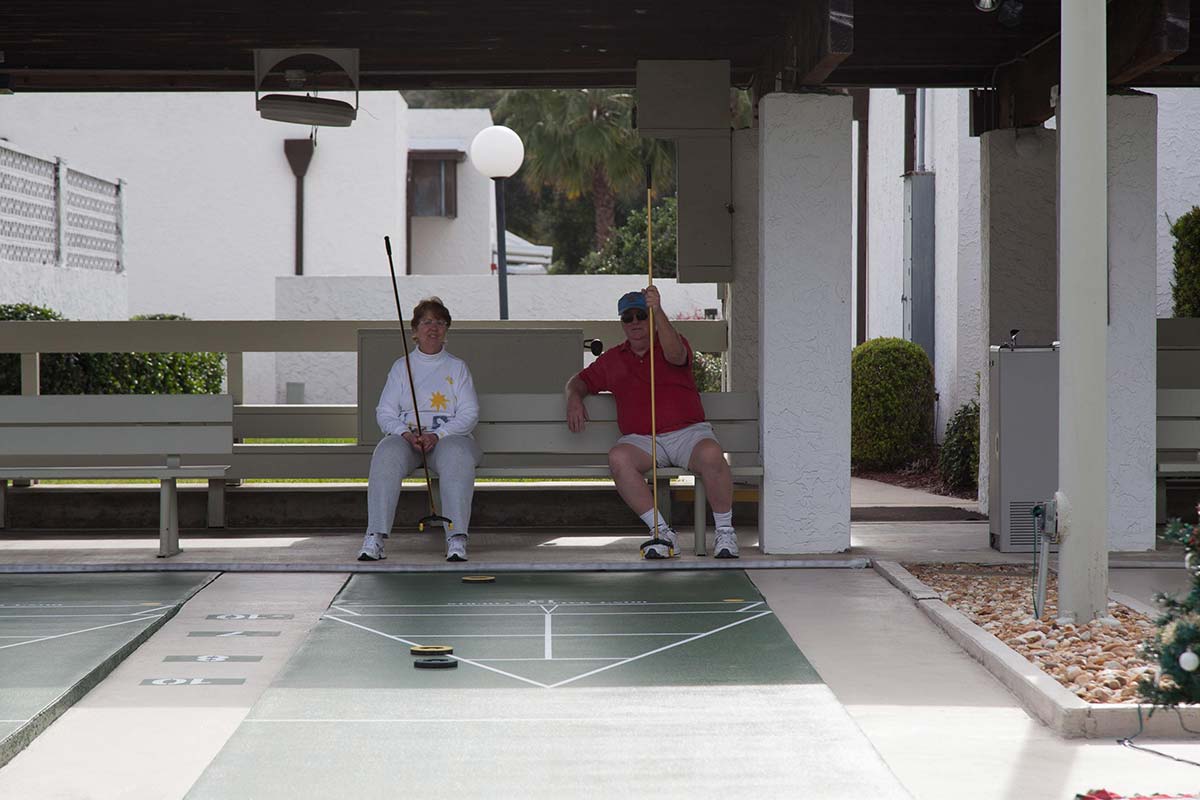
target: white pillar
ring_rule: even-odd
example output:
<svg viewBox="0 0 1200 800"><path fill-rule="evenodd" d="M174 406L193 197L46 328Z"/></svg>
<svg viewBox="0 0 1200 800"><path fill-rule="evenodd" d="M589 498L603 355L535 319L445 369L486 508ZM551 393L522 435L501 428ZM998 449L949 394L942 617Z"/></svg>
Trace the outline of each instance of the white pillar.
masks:
<svg viewBox="0 0 1200 800"><path fill-rule="evenodd" d="M1156 310L1157 98L1152 94L1113 95L1107 99L1109 311L1108 344L1108 482L1109 514L1108 549L1122 551L1153 550L1155 545L1154 510L1156 435Z"/></svg>
<svg viewBox="0 0 1200 800"><path fill-rule="evenodd" d="M765 476L759 511L761 544L766 553L840 552L850 546L850 367L852 199L851 100L850 96L771 94L759 101L760 145L760 406Z"/></svg>
<svg viewBox="0 0 1200 800"><path fill-rule="evenodd" d="M1061 344L1059 367L1059 513L1060 517L1059 612L1082 623L1107 614L1107 572L1108 486L1107 453L1108 407L1107 397L1108 233L1107 197L1106 6L1093 0L1063 0L1061 7L1062 37L1060 97L1058 111L1059 151L1059 329Z"/></svg>
<svg viewBox="0 0 1200 800"><path fill-rule="evenodd" d="M729 354L729 377L731 391L757 391L759 382L759 222L758 203L759 153L758 128L749 128L732 132L733 272L735 280L728 286Z"/></svg>
<svg viewBox="0 0 1200 800"><path fill-rule="evenodd" d="M979 284L980 314L976 343L980 384L980 453L978 497L981 511L988 514L994 500L989 496L991 423L988 347L1008 342L1010 330L1019 329L1019 344L1048 346L1058 339L1056 314L1057 278L1055 267L1057 258L1056 169L1056 131L1039 128L993 130L980 137L980 226L982 255Z"/></svg>

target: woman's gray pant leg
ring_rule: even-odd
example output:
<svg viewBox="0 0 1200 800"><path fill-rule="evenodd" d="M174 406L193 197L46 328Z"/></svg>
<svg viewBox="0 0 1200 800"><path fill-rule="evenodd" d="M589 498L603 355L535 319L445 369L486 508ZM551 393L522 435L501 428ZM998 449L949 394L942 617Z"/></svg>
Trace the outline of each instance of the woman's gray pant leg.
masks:
<svg viewBox="0 0 1200 800"><path fill-rule="evenodd" d="M400 436L388 435L380 441L373 452L369 475L368 498L368 520L367 533L380 533L387 536L392 529L403 478L407 477L420 463L419 453Z"/></svg>
<svg viewBox="0 0 1200 800"><path fill-rule="evenodd" d="M430 467L437 472L442 506L438 511L450 519L454 527L452 531L446 531L446 535L462 534L468 535L474 486L475 469L481 459L482 454L478 444L469 436L447 436L440 440L429 456Z"/></svg>

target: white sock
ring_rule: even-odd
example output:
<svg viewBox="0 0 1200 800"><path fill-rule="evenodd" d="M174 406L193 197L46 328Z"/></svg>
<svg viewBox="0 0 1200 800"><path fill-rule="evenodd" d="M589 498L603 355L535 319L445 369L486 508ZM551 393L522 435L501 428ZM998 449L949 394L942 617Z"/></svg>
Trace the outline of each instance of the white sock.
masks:
<svg viewBox="0 0 1200 800"><path fill-rule="evenodd" d="M655 530L654 526L655 522L654 518L656 509L652 508L640 516L643 521L651 531ZM659 511L658 516L658 527L664 529L669 527L669 523L665 519L663 515Z"/></svg>
<svg viewBox="0 0 1200 800"><path fill-rule="evenodd" d="M721 513L713 512L714 523L717 528L732 528L732 509L728 512Z"/></svg>

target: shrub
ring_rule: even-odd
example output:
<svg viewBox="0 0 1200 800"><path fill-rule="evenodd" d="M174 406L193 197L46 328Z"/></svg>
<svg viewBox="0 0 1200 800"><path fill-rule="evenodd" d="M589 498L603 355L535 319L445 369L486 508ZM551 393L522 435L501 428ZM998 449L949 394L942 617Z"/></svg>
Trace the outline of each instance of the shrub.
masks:
<svg viewBox="0 0 1200 800"><path fill-rule="evenodd" d="M217 394L222 388L224 355L219 353L73 353L69 354L44 354L41 358L40 391L44 394ZM0 305L0 320L62 320L62 315L52 310L27 304ZM0 394L20 394L19 354L0 354ZM137 316L133 319L188 319L183 315L158 314Z"/></svg>
<svg viewBox="0 0 1200 800"><path fill-rule="evenodd" d="M979 443L980 409L978 400L974 398L957 410L947 425L944 441L939 453L939 470L940 478L947 487L956 491L969 491L977 488L980 452Z"/></svg>
<svg viewBox="0 0 1200 800"><path fill-rule="evenodd" d="M708 353L694 352L693 357L693 375L698 391L703 392L720 392L722 388L723 366L723 359L721 353Z"/></svg>
<svg viewBox="0 0 1200 800"><path fill-rule="evenodd" d="M601 250L587 255L582 262L582 272L590 274L647 274L646 220L643 207L642 213L630 213L624 224L616 228ZM677 273L677 248L676 244L677 206L675 197L667 197L653 208L653 265L655 278L674 278Z"/></svg>
<svg viewBox="0 0 1200 800"><path fill-rule="evenodd" d="M898 468L931 456L933 445L934 380L931 363L921 346L898 338L876 338L854 348L851 363L851 461L855 467L885 470Z"/></svg>
<svg viewBox="0 0 1200 800"><path fill-rule="evenodd" d="M1200 207L1193 207L1190 211L1177 218L1172 224L1170 230L1175 239L1174 248L1174 278L1172 284L1172 293L1174 304L1174 316L1179 317L1200 317Z"/></svg>

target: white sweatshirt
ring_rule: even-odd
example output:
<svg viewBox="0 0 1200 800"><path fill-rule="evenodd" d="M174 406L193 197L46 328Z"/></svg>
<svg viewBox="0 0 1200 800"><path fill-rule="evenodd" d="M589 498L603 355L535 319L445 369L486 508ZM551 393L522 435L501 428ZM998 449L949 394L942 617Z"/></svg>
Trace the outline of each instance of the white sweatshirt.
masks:
<svg viewBox="0 0 1200 800"><path fill-rule="evenodd" d="M451 435L470 435L478 420L479 406L471 375L464 361L443 350L433 356L416 349L410 355L412 372L423 431L435 433L440 438ZM401 358L393 362L376 410L377 423L384 434L399 435L408 430L416 430L416 422L405 359Z"/></svg>

